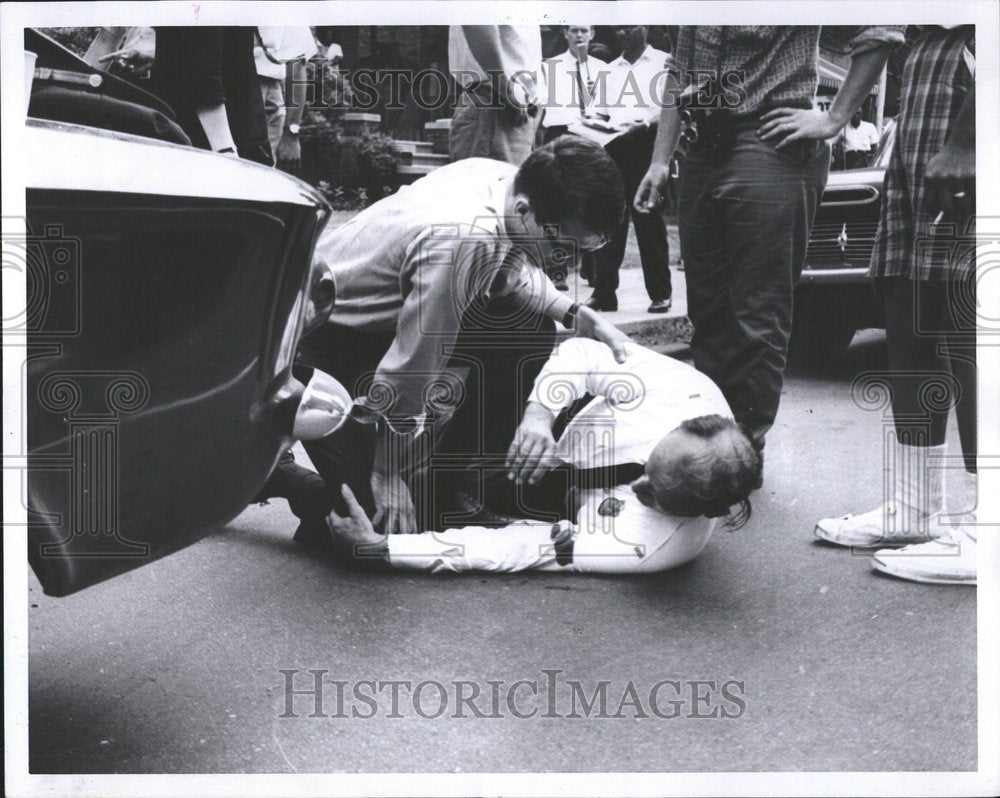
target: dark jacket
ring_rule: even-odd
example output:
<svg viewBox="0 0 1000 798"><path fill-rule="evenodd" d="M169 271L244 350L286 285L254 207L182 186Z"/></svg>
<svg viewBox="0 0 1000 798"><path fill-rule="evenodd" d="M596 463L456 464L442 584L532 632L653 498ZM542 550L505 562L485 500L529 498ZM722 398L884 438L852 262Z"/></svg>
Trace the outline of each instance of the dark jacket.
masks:
<svg viewBox="0 0 1000 798"><path fill-rule="evenodd" d="M267 122L253 54L255 27L156 27L156 53L150 89L174 109L178 122L196 146L206 149L210 146L196 114L196 109L221 103L225 104L231 133L240 157L269 165L273 163L267 133Z"/></svg>

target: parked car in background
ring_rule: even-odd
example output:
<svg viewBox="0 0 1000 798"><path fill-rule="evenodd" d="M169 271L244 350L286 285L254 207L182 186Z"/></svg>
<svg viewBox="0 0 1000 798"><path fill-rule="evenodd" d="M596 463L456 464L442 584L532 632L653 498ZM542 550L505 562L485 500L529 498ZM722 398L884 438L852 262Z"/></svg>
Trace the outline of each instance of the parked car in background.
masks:
<svg viewBox="0 0 1000 798"><path fill-rule="evenodd" d="M236 516L252 499L293 437L319 437L332 431L349 413L350 397L326 374L292 374L299 336L329 311L335 296L332 274L314 258L314 245L330 213L327 204L313 188L274 169L189 147L166 106L140 89L96 70L36 31L27 30L25 47L38 55L26 127L27 236L9 245L21 247L28 288L22 328L26 341L28 559L46 593L62 596L175 551Z"/></svg>
<svg viewBox="0 0 1000 798"><path fill-rule="evenodd" d="M795 292L794 317L789 356L790 362L800 365L822 366L845 350L858 329L885 326L868 278L868 269L880 215L884 177L895 138L895 125L890 121L868 168L831 172L818 209L809 241L806 262Z"/></svg>

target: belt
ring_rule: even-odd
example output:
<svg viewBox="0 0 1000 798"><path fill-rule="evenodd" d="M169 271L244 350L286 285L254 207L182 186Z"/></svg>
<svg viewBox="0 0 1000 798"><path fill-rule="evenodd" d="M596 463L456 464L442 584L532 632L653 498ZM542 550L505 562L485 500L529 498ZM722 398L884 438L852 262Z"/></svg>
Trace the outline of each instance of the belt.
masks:
<svg viewBox="0 0 1000 798"><path fill-rule="evenodd" d="M571 472L574 484L579 487L591 489L608 488L633 482L645 474L645 466L638 463L624 463L605 467L587 468L573 468Z"/></svg>
<svg viewBox="0 0 1000 798"><path fill-rule="evenodd" d="M688 149L695 152L712 150L732 144L740 133L758 128L766 111L760 111L746 115L738 115L722 110L711 111L689 108L681 110L682 136L688 143Z"/></svg>

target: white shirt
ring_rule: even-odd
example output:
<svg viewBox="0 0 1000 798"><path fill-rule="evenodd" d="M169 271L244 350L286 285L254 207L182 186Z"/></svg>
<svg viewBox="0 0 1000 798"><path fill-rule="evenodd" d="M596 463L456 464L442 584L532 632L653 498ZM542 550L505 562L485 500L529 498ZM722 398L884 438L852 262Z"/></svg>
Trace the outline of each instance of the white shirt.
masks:
<svg viewBox="0 0 1000 798"><path fill-rule="evenodd" d="M622 126L635 122L651 122L659 118L667 72L667 63L671 56L665 52L647 45L645 50L633 64L621 55L609 64L605 87L598 85L596 103L599 110L610 115L610 124Z"/></svg>
<svg viewBox="0 0 1000 798"><path fill-rule="evenodd" d="M500 56L504 75L509 79L524 71L529 72L534 80L538 97L545 97L544 76L540 74L539 65L542 60L541 35L538 25L513 26L501 25L497 27L500 40ZM475 81L488 81L487 75L469 46L462 26L450 26L448 53L450 71L462 88L467 88Z"/></svg>
<svg viewBox="0 0 1000 798"><path fill-rule="evenodd" d="M868 152L877 147L879 140L879 135L877 129L872 123L862 120L856 129L850 123L845 127L843 133L846 151L859 151Z"/></svg>
<svg viewBox="0 0 1000 798"><path fill-rule="evenodd" d="M706 376L687 364L632 343L625 344L628 356L624 364L617 363L609 347L590 339L572 338L562 343L546 363L536 379L529 401L541 404L555 414L587 393L595 397L569 424L557 444L557 455L566 462L581 468L603 467L630 462L644 464L658 441L688 418L711 414L733 417L720 389Z"/></svg>
<svg viewBox="0 0 1000 798"><path fill-rule="evenodd" d="M307 60L317 53L318 49L311 31L309 27L265 27L257 27L262 41L274 58L281 61L286 61L302 59ZM262 77L284 80L286 75L286 64L275 64L268 59L260 45L256 43L254 50L257 74Z"/></svg>
<svg viewBox="0 0 1000 798"><path fill-rule="evenodd" d="M566 126L581 119L580 101L581 95L577 79L579 63L579 75L584 87L584 107L587 111L594 107L594 98L587 96L588 87L595 87L599 74L607 72L608 65L602 60L589 56L585 62L579 62L568 49L564 53L542 62L542 69L545 76L547 91L545 98L545 115L542 123L544 127Z"/></svg>
<svg viewBox="0 0 1000 798"><path fill-rule="evenodd" d="M559 565L551 539L551 524L530 521L520 522L498 529L471 527L413 535L390 535L388 541L390 562L393 566L434 572L477 570L504 572L530 570L614 573L644 573L671 569L696 557L706 545L716 525L716 519L672 516L642 504L626 484L612 489L581 490L582 503L576 518L572 563ZM720 391L709 379L690 366L634 344L627 344L628 358L624 364L616 363L608 346L594 341L575 337L561 344L540 373L529 401L536 401L556 413L588 392L598 397L570 422L559 441L557 450L583 469L633 461L645 462L658 441L686 419L713 413L733 417Z"/></svg>

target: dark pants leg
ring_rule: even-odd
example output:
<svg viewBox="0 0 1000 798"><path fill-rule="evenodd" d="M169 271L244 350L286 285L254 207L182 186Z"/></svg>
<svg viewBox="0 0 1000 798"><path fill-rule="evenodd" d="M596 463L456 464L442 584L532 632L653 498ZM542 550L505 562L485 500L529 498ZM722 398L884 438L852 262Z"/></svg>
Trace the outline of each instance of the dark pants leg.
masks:
<svg viewBox="0 0 1000 798"><path fill-rule="evenodd" d="M447 424L435 438L429 472L435 506L433 515L440 526L440 516L448 510L448 496L457 488L479 491L486 477L503 473L503 463L535 379L551 353L555 342L555 326L553 320L531 313L524 313L510 300L498 299L475 314L466 314L449 366L453 370L466 372L464 398Z"/></svg>
<svg viewBox="0 0 1000 798"><path fill-rule="evenodd" d="M669 266L669 247L664 219L661 213L641 214L633 208L632 201L650 162L655 132L647 129L625 135L608 144L607 150L621 172L625 189L627 211L623 222L608 245L594 253L595 279L594 295L603 298L610 298L619 287L619 272L625 253L630 217L635 230L647 293L653 301L671 298L672 294Z"/></svg>
<svg viewBox="0 0 1000 798"><path fill-rule="evenodd" d="M347 511L339 491L341 485L347 483L370 516L375 512L370 484L375 442L374 427L349 419L339 430L323 439L305 442L304 446L319 475L295 463L289 452L282 457L258 498L285 497L293 513L302 520L320 519L334 509L342 514ZM296 368L319 368L340 381L354 397L365 388L365 376L374 371L394 338L392 333L365 333L344 327L327 324L303 340L300 345Z"/></svg>
<svg viewBox="0 0 1000 798"><path fill-rule="evenodd" d="M966 471L975 472L977 448L977 374L975 344L974 279L965 283L940 281L915 282L905 278L881 278L875 284L885 312L894 426L899 443L911 446L936 446L945 443L949 407L955 408Z"/></svg>
<svg viewBox="0 0 1000 798"><path fill-rule="evenodd" d="M779 403L791 327L793 290L802 268L811 225L829 167L829 150L826 144L794 145L782 153L758 139L754 130L740 134L728 152L692 152L682 166L679 209L680 236L686 272L688 312L695 329L691 347L695 366L719 385L739 422L746 424L760 443L774 421Z"/></svg>

